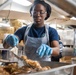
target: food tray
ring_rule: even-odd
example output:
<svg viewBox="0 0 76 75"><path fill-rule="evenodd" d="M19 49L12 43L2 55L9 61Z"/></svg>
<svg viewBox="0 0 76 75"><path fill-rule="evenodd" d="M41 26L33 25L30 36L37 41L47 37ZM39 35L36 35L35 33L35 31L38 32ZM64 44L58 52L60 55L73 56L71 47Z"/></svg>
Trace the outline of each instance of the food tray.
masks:
<svg viewBox="0 0 76 75"><path fill-rule="evenodd" d="M76 67L76 64L65 63L55 62L41 62L39 63L43 66L50 66L52 69L45 71L33 73L27 74L18 74L21 75L73 75L73 69L75 65Z"/></svg>
<svg viewBox="0 0 76 75"><path fill-rule="evenodd" d="M39 72L26 74L17 74L20 75L73 75L73 69L75 65L76 67L76 64L67 63L57 62L51 62L45 61L41 62L43 61L38 62L42 65L40 66L50 66L52 68L50 70ZM19 66L22 66L22 62L19 62L19 61L12 53L8 51L7 56L8 56L8 60L11 62L17 62L21 65Z"/></svg>

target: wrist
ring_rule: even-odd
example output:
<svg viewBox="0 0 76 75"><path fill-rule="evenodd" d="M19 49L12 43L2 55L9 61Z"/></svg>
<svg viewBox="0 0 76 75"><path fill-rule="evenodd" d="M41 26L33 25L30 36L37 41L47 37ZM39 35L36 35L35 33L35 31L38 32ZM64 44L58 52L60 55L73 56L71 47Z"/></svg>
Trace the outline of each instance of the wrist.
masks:
<svg viewBox="0 0 76 75"><path fill-rule="evenodd" d="M53 48L51 48L51 54L53 54Z"/></svg>

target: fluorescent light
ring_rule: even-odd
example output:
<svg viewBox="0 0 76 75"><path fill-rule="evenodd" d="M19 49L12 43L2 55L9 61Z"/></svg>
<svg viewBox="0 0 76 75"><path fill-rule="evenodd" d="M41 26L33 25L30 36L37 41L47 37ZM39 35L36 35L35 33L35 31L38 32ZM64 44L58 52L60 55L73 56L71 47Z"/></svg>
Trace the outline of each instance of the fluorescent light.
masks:
<svg viewBox="0 0 76 75"><path fill-rule="evenodd" d="M32 3L27 0L12 0L15 2L19 4L24 6L28 6L32 4Z"/></svg>

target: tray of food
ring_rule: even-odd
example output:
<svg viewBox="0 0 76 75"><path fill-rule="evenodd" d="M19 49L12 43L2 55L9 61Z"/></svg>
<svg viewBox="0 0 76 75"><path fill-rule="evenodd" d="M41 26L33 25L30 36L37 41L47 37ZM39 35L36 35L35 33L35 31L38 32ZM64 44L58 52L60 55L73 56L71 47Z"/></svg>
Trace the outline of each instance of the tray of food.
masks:
<svg viewBox="0 0 76 75"><path fill-rule="evenodd" d="M56 74L61 75L73 75L73 69L75 65L76 67L76 64L67 63L55 62L41 61L36 61L29 59L25 56L23 56L21 57L22 61L21 64L20 62L19 65L20 63L21 65L23 61L24 65L22 66L18 66L18 64L18 63L14 63L10 63L6 65L0 66L0 73L3 75L47 75L45 74L50 75L58 75ZM25 63L29 64L30 65L26 65Z"/></svg>

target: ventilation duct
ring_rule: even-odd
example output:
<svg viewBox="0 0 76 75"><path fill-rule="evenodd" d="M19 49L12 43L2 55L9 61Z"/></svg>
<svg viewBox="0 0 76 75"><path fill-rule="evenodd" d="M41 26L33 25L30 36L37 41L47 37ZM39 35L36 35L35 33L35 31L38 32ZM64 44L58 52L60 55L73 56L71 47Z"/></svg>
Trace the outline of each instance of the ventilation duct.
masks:
<svg viewBox="0 0 76 75"><path fill-rule="evenodd" d="M8 19L23 19L23 20L27 19L28 21L29 17L31 19L30 15L29 14L29 10L31 5L29 6L25 6L21 5L16 2L15 2L12 0L6 0L8 1L2 4L1 2L2 5L0 7L0 17ZM2 0L2 1L3 1L4 0Z"/></svg>
<svg viewBox="0 0 76 75"><path fill-rule="evenodd" d="M48 1L54 5L56 5L54 6L64 11L70 15L68 16L72 16L76 17L76 0L46 0Z"/></svg>
<svg viewBox="0 0 76 75"><path fill-rule="evenodd" d="M76 0L68 0L66 1L72 4L72 5L76 7Z"/></svg>

